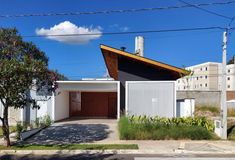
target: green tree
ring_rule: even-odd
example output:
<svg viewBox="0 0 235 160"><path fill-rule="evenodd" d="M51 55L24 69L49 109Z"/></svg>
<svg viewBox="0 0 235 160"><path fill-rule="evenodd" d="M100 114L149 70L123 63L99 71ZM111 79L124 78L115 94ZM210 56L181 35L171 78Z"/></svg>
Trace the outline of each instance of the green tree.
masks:
<svg viewBox="0 0 235 160"><path fill-rule="evenodd" d="M34 108L38 108L35 100L26 95L33 85L36 85L38 89L39 89L46 85L49 86L53 86L54 82L56 79L56 75L52 72L48 70L48 59L43 52L39 49L32 43L23 41L22 37L18 33L17 29L10 29L0 28L0 100L3 105L3 116L1 117L3 134L6 144L6 146L10 146L9 129L8 116L8 112L10 107L19 108L23 108L27 106L30 106ZM48 89L53 90L53 87L49 87Z"/></svg>
<svg viewBox="0 0 235 160"><path fill-rule="evenodd" d="M58 70L52 70L51 73L52 71L54 75L55 74L57 78L57 80L63 80L61 81L65 80L69 80L66 76L58 72Z"/></svg>
<svg viewBox="0 0 235 160"><path fill-rule="evenodd" d="M234 64L235 62L235 55L233 56L232 57L227 63L228 64Z"/></svg>

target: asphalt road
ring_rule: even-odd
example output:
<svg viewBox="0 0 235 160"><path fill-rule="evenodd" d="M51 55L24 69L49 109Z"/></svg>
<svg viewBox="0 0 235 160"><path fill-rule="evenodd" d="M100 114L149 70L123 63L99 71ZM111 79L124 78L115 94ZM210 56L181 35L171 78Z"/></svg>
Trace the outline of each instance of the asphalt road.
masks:
<svg viewBox="0 0 235 160"><path fill-rule="evenodd" d="M214 159L225 160L225 159L230 160L235 160L235 155L228 155L230 154L222 155L189 155L185 154L177 155L167 155L163 154L153 155L148 155L128 154L85 154L69 155L59 154L59 153L55 155L0 155L0 160L49 160L75 160L79 159L84 160L92 160L90 159L105 160L162 160L160 159L167 160L182 160L180 159L187 160L210 160Z"/></svg>

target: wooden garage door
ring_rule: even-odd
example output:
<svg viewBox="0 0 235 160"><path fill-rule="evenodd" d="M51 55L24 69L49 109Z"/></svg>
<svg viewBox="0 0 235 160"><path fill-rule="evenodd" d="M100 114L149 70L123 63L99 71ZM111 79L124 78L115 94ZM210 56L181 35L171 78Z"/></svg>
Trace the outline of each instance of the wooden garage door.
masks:
<svg viewBox="0 0 235 160"><path fill-rule="evenodd" d="M81 116L94 117L110 117L115 118L117 113L117 93L113 92L82 92L81 97Z"/></svg>

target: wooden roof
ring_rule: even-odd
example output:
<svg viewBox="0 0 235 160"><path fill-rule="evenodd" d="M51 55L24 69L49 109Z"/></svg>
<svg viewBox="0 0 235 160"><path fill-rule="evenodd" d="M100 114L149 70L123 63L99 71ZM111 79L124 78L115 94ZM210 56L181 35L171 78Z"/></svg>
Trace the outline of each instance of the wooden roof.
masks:
<svg viewBox="0 0 235 160"><path fill-rule="evenodd" d="M153 60L143 57L118 49L114 48L104 45L100 45L101 51L103 55L106 65L108 69L109 75L116 80L118 79L118 57L123 57L127 58L131 60L138 61L138 62L153 66L154 67L158 69L162 69L171 71L183 76L188 75L189 73L189 71L170 65ZM179 77L180 79L180 76Z"/></svg>

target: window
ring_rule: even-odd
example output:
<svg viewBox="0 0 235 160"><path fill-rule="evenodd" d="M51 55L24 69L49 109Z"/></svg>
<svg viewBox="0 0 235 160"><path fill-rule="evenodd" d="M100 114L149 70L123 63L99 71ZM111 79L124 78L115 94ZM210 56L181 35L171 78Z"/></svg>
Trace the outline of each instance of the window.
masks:
<svg viewBox="0 0 235 160"><path fill-rule="evenodd" d="M205 83L205 87L207 87L207 83Z"/></svg>
<svg viewBox="0 0 235 160"><path fill-rule="evenodd" d="M230 85L228 85L227 88L230 88Z"/></svg>
<svg viewBox="0 0 235 160"><path fill-rule="evenodd" d="M202 84L200 84L200 87L202 87Z"/></svg>
<svg viewBox="0 0 235 160"><path fill-rule="evenodd" d="M199 69L202 71L202 68Z"/></svg>
<svg viewBox="0 0 235 160"><path fill-rule="evenodd" d="M202 76L199 77L202 79Z"/></svg>
<svg viewBox="0 0 235 160"><path fill-rule="evenodd" d="M205 79L207 79L207 75L206 74Z"/></svg>
<svg viewBox="0 0 235 160"><path fill-rule="evenodd" d="M180 83L180 80L178 80L178 83Z"/></svg>
<svg viewBox="0 0 235 160"><path fill-rule="evenodd" d="M227 77L227 80L230 80L230 77Z"/></svg>
<svg viewBox="0 0 235 160"><path fill-rule="evenodd" d="M228 69L228 73L230 73L230 69Z"/></svg>
<svg viewBox="0 0 235 160"><path fill-rule="evenodd" d="M195 78L198 80L198 77Z"/></svg>
<svg viewBox="0 0 235 160"><path fill-rule="evenodd" d="M205 71L207 71L207 67L205 67Z"/></svg>

